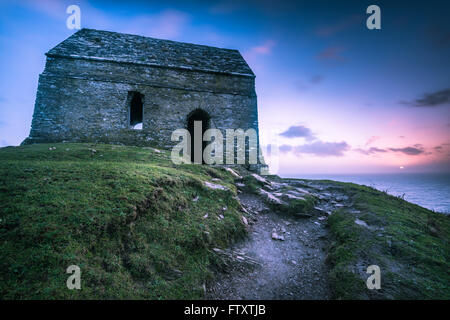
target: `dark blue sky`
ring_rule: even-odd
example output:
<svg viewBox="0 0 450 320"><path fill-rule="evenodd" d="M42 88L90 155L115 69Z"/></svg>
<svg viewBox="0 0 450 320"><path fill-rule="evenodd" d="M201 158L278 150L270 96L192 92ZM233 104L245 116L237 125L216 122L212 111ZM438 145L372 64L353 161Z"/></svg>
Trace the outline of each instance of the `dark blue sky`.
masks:
<svg viewBox="0 0 450 320"><path fill-rule="evenodd" d="M425 171L448 171L450 160L450 113L449 108L450 52L449 1L174 1L27 1L0 1L0 146L19 144L29 133L38 77L45 65L44 53L75 31L66 29L66 8L73 3L81 7L81 27L86 27L223 47L239 49L256 74L262 144L276 143L283 145L284 155L279 165L281 173L316 172L389 172L398 170ZM366 7L376 3L381 9L381 30L367 30L366 25ZM289 127L292 132L310 132L309 137L302 134L282 135Z"/></svg>

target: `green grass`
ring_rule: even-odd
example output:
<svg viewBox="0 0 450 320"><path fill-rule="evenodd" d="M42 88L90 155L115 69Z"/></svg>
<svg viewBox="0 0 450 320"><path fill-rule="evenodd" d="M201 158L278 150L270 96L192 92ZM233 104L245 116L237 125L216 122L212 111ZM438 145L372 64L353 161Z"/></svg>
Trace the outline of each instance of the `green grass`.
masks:
<svg viewBox="0 0 450 320"><path fill-rule="evenodd" d="M174 166L170 160L168 152L157 153L151 148L145 148L95 144L42 144L0 149L0 299L197 299L203 296L202 284L212 278L211 267L216 260L211 248L228 246L231 242L246 234L231 174L222 169L196 165ZM65 272L68 265L78 265L81 269L81 290L70 290L65 286L68 276ZM212 190L205 187L202 181L211 181L220 177L222 184L229 187L231 191ZM218 214L224 214L224 219L218 220ZM202 218L207 212L209 218Z"/></svg>
<svg viewBox="0 0 450 320"><path fill-rule="evenodd" d="M244 175L240 182L246 185L241 189L245 191L245 192L254 194L258 195L259 194L259 190L264 187L264 183L261 182L257 180L254 176L250 175L246 174L248 175Z"/></svg>
<svg viewBox="0 0 450 320"><path fill-rule="evenodd" d="M353 184L324 181L323 184L333 184L338 191L349 194L354 205L349 209L339 209L328 218L328 225L334 240L329 251L328 261L331 266L330 278L336 299L450 299L450 270L449 266L450 250L450 217L434 212L372 188ZM368 290L365 283L369 276L366 272L366 268L373 264L381 267L381 290ZM356 217L368 224L369 228L355 224Z"/></svg>

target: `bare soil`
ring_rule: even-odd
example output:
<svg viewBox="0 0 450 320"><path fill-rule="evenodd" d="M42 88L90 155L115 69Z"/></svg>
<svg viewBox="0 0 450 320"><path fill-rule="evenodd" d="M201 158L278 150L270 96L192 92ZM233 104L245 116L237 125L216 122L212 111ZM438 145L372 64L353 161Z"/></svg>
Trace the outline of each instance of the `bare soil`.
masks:
<svg viewBox="0 0 450 320"><path fill-rule="evenodd" d="M248 238L236 244L228 250L234 258L227 271L218 273L216 281L206 288L205 299L278 299L282 300L295 299L331 299L331 294L327 278L328 270L325 261L327 254L328 242L327 231L325 227L327 215L325 207L322 215L316 214L309 218L300 218L292 216L287 216L273 211L268 208L261 197L247 193L241 193L239 197L242 204L254 217L250 222ZM285 240L276 240L272 238L273 230ZM325 206L329 201L321 201Z"/></svg>

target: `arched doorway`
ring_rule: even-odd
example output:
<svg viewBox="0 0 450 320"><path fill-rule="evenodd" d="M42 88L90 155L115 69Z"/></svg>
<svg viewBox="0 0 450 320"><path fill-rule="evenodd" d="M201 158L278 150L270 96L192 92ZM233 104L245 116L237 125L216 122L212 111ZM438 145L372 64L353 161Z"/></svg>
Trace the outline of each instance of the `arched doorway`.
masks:
<svg viewBox="0 0 450 320"><path fill-rule="evenodd" d="M196 109L189 114L187 118L187 128L191 136L190 157L192 163L204 163L203 158L203 151L208 142L203 142L203 136L205 132L210 126L210 118L209 114L205 111L201 109ZM201 136L196 140L194 134L196 121L198 125L201 124ZM195 151L201 152L198 159L194 159Z"/></svg>

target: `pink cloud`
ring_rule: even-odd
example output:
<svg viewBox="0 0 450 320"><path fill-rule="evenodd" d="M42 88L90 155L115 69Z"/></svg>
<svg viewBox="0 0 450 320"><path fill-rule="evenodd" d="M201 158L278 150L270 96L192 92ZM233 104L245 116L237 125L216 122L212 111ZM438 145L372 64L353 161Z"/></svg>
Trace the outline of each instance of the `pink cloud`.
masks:
<svg viewBox="0 0 450 320"><path fill-rule="evenodd" d="M367 141L365 144L365 146L367 146L371 144L380 139L380 137L378 136L371 136Z"/></svg>
<svg viewBox="0 0 450 320"><path fill-rule="evenodd" d="M252 49L249 50L257 54L270 54L275 44L276 43L272 40L267 40L264 44L250 48Z"/></svg>
<svg viewBox="0 0 450 320"><path fill-rule="evenodd" d="M263 44L252 47L242 53L245 59L256 73L262 73L265 68L265 62L258 58L269 55L272 51L275 45L275 41L271 40L266 40Z"/></svg>

